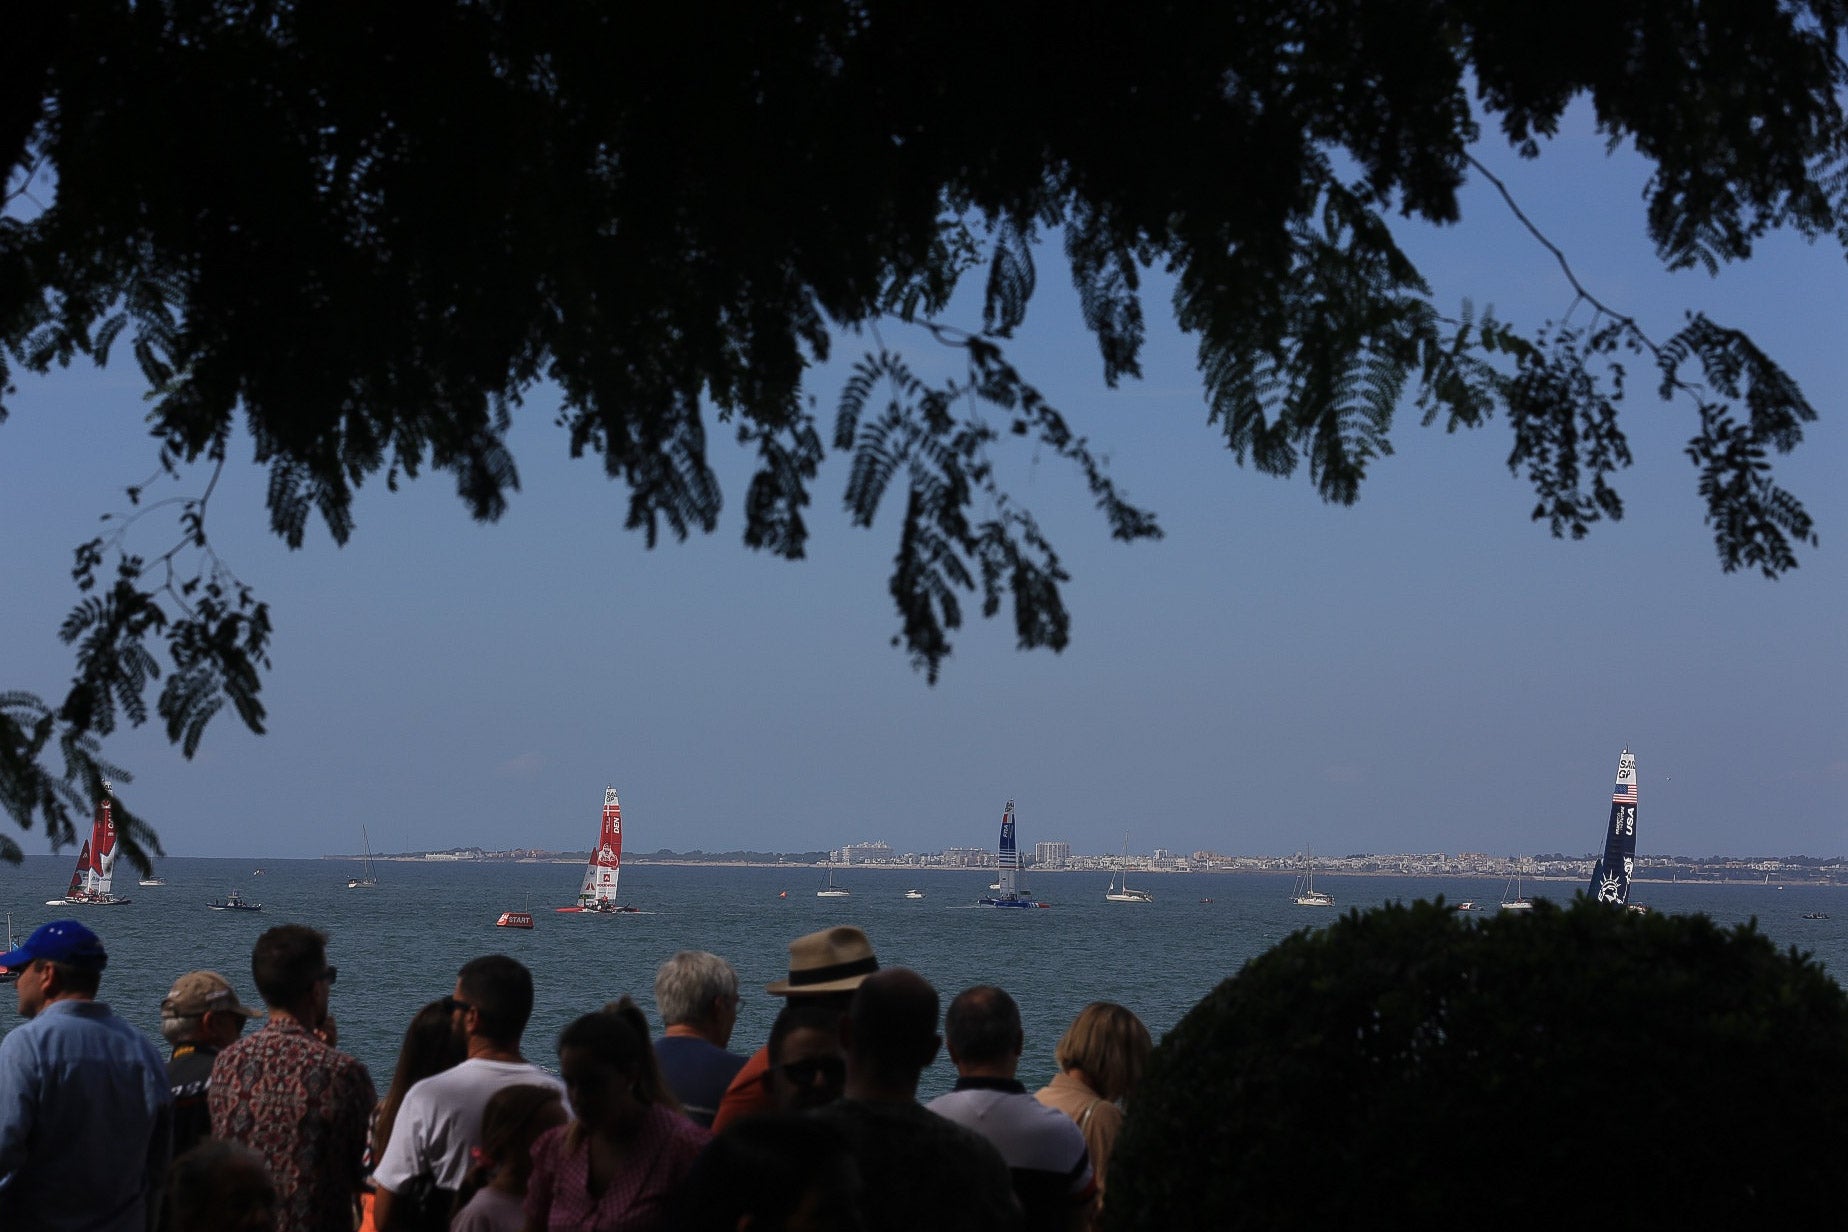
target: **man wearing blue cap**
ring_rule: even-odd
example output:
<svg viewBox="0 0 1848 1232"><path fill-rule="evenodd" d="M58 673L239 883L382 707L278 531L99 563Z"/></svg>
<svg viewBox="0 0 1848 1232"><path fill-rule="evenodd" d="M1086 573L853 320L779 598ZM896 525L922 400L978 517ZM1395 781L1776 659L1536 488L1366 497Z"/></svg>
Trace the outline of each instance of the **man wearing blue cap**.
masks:
<svg viewBox="0 0 1848 1232"><path fill-rule="evenodd" d="M58 1232L146 1232L158 1207L170 1153L171 1107L163 1060L150 1041L94 999L108 958L100 939L78 920L59 920L38 927L21 947L0 956L0 966L21 972L16 987L21 1024L0 1040L0 1228Z"/></svg>

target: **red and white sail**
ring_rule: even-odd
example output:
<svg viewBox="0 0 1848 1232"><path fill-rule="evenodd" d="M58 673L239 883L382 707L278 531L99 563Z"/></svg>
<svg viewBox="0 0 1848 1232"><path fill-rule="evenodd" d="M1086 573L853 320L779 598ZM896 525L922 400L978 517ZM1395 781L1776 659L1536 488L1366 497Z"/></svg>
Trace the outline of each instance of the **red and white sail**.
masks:
<svg viewBox="0 0 1848 1232"><path fill-rule="evenodd" d="M67 897L73 897L85 892L90 871L91 857L91 842L86 838L81 848L79 858L67 891Z"/></svg>
<svg viewBox="0 0 1848 1232"><path fill-rule="evenodd" d="M112 892L113 872L117 851L117 837L114 825L109 783L104 782L104 793L97 803L93 819L92 833L83 845L64 902L77 904L117 905L129 900L116 898Z"/></svg>
<svg viewBox="0 0 1848 1232"><path fill-rule="evenodd" d="M618 795L614 787L606 787L599 838L588 863L578 897L578 905L587 908L596 908L604 904L615 905L620 868L622 843L621 812Z"/></svg>

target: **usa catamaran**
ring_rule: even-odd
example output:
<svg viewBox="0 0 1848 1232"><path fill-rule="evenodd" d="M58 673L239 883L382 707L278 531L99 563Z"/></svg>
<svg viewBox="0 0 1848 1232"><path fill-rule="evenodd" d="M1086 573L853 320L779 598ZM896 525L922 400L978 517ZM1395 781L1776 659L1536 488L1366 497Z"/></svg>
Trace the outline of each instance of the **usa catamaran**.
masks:
<svg viewBox="0 0 1848 1232"><path fill-rule="evenodd" d="M363 860L363 875L351 878L347 881L347 888L376 888L378 883L374 873L369 844L369 834L362 824Z"/></svg>
<svg viewBox="0 0 1848 1232"><path fill-rule="evenodd" d="M82 847L77 865L64 897L47 901L47 905L74 905L97 906L125 905L132 900L112 894L113 873L116 856L116 833L112 814L111 783L104 781L102 795L96 805L91 836Z"/></svg>
<svg viewBox="0 0 1848 1232"><path fill-rule="evenodd" d="M997 849L998 876L995 893L980 898L977 906L999 908L1025 908L1046 907L1045 903L1036 902L1026 890L1018 885L1019 865L1013 801L1009 799L1004 810Z"/></svg>
<svg viewBox="0 0 1848 1232"><path fill-rule="evenodd" d="M1107 902L1153 903L1152 894L1145 890L1130 888L1127 884L1127 875L1128 861L1127 854L1128 836L1126 832L1124 842L1122 860L1119 872L1112 880L1106 894Z"/></svg>
<svg viewBox="0 0 1848 1232"><path fill-rule="evenodd" d="M1638 786L1634 757L1626 747L1621 752L1612 798L1605 848L1592 873L1589 892L1600 901L1640 908L1627 902L1634 867Z"/></svg>
<svg viewBox="0 0 1848 1232"><path fill-rule="evenodd" d="M591 854L575 905L554 909L562 913L636 913L639 909L632 906L618 906L616 899L621 860L622 834L620 803L615 788L606 786L598 844Z"/></svg>

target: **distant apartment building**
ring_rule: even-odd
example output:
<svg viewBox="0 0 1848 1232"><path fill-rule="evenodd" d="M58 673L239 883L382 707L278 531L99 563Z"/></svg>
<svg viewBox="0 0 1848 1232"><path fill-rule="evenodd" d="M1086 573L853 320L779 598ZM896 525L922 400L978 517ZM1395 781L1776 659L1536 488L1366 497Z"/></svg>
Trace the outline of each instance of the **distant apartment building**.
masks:
<svg viewBox="0 0 1848 1232"><path fill-rule="evenodd" d="M885 841L874 841L850 844L830 853L833 860L842 864L891 862L895 850Z"/></svg>
<svg viewBox="0 0 1848 1232"><path fill-rule="evenodd" d="M1069 842L1055 841L1053 842L1039 842L1035 844L1033 862L1036 866L1047 869L1063 868L1070 864L1071 848Z"/></svg>
<svg viewBox="0 0 1848 1232"><path fill-rule="evenodd" d="M941 863L947 867L984 867L993 865L995 859L994 852L987 848L963 847L944 848L941 854Z"/></svg>

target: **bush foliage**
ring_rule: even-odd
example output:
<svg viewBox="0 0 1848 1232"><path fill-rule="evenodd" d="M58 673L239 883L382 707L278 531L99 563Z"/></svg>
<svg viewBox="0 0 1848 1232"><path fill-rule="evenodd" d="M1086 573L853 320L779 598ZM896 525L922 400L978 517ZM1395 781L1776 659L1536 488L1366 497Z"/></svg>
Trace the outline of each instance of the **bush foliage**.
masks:
<svg viewBox="0 0 1848 1232"><path fill-rule="evenodd" d="M1460 1225L1518 1227L1582 1220L1613 1226L1766 1226L1814 1212L1839 1179L1848 1137L1848 995L1806 954L1779 951L1751 924L1725 929L1703 916L1638 915L1581 898L1567 909L1540 902L1532 914L1473 919L1437 901L1351 912L1325 929L1297 932L1215 988L1160 1044L1113 1161L1106 1227L1180 1229Z"/></svg>

